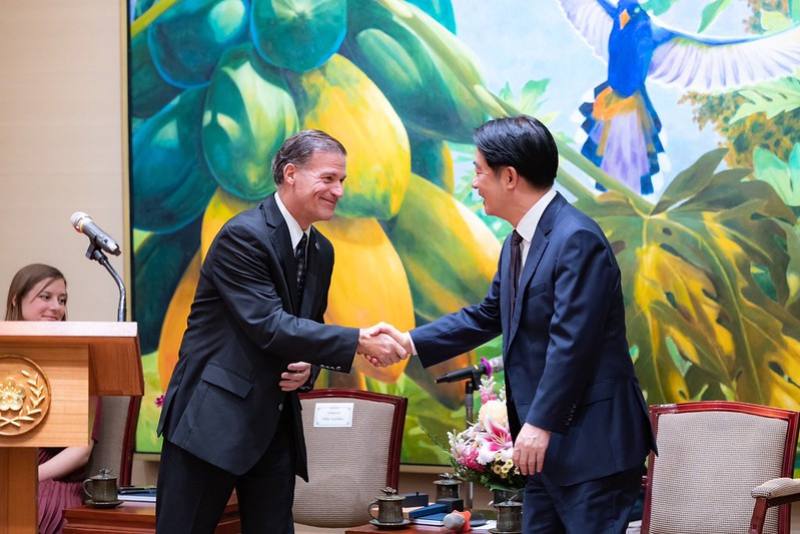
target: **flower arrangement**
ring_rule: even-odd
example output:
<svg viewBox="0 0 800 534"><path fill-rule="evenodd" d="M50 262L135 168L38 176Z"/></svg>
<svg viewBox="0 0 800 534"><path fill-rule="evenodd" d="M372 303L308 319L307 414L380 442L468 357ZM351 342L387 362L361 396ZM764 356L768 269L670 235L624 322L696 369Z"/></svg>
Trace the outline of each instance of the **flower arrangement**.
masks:
<svg viewBox="0 0 800 534"><path fill-rule="evenodd" d="M460 433L448 432L451 462L459 478L480 484L491 490L516 491L524 486L525 478L512 462L513 445L508 422L504 388L500 388L496 394L494 379L490 376L482 378L479 389L481 401L481 406L477 420Z"/></svg>

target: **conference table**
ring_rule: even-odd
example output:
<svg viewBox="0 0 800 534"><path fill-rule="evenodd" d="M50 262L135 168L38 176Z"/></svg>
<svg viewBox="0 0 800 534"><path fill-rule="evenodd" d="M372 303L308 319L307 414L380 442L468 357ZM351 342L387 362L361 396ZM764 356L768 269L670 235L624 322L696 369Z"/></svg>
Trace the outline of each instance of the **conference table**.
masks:
<svg viewBox="0 0 800 534"><path fill-rule="evenodd" d="M155 532L155 503L139 502L126 502L115 508L106 509L91 507L87 505L66 510L65 515L66 523L62 534L150 534ZM238 508L238 503L233 499L226 506L221 519L215 531L216 534L239 534L241 530Z"/></svg>
<svg viewBox="0 0 800 534"><path fill-rule="evenodd" d="M345 530L345 534L383 533L384 534L402 534L425 533L440 533L443 531L443 527L437 526L411 525L405 528L393 528L390 530L380 529L370 524L349 528Z"/></svg>

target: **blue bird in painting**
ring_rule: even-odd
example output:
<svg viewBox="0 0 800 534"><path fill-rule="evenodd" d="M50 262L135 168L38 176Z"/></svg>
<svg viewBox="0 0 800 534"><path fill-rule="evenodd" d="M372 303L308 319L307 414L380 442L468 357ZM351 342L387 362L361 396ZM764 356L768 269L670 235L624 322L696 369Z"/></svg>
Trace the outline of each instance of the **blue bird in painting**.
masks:
<svg viewBox="0 0 800 534"><path fill-rule="evenodd" d="M738 38L715 38L680 32L657 22L634 0L558 0L568 19L595 51L608 65L607 80L595 88L595 102L583 104L580 109L585 119L582 126L588 136L582 148L582 154L612 176L620 180L633 190L646 194L653 193L652 176L659 171L658 154L665 152L659 136L662 124L646 92L646 81L651 79L686 90L712 92L722 89L728 90L791 74L800 66L800 25L770 35Z"/></svg>

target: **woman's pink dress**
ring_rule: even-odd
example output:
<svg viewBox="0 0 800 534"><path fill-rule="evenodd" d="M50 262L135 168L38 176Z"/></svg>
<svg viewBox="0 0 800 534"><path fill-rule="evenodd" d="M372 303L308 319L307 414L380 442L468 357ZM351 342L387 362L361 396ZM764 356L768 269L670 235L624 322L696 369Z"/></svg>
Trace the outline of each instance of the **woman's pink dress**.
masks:
<svg viewBox="0 0 800 534"><path fill-rule="evenodd" d="M86 465L60 479L53 479L39 482L38 491L38 520L39 534L61 534L63 527L63 511L68 508L81 506L83 502L82 482L86 477ZM40 465L49 460L61 452L64 448L40 448L38 455L38 461ZM96 443L99 429L100 411L100 403L98 398L96 405L94 422L92 432L92 438Z"/></svg>

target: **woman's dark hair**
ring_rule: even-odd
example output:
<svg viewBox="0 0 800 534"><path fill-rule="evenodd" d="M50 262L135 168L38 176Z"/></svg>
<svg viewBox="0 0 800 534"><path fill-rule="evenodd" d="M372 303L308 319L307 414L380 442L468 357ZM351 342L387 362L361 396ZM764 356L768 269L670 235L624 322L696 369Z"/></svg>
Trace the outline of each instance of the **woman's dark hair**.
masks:
<svg viewBox="0 0 800 534"><path fill-rule="evenodd" d="M22 268L16 273L11 282L8 292L5 320L10 321L16 321L23 320L22 311L22 298L29 293L34 286L43 280L50 279L56 280L60 279L66 281L64 276L61 271L49 265L36 263L28 265ZM63 319L66 320L66 313Z"/></svg>
<svg viewBox="0 0 800 534"><path fill-rule="evenodd" d="M543 124L533 117L523 115L515 117L494 119L485 123L476 130L473 137L474 143L485 159L490 168L494 170L502 166L511 166L529 183L537 189L547 188L553 185L558 167L558 151L553 136Z"/></svg>
<svg viewBox="0 0 800 534"><path fill-rule="evenodd" d="M310 129L301 131L285 140L283 144L273 159L272 168L273 177L277 186L283 182L284 169L289 162L300 167L307 162L315 152L332 152L347 155L346 149L340 142L328 134L319 130Z"/></svg>

